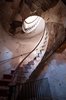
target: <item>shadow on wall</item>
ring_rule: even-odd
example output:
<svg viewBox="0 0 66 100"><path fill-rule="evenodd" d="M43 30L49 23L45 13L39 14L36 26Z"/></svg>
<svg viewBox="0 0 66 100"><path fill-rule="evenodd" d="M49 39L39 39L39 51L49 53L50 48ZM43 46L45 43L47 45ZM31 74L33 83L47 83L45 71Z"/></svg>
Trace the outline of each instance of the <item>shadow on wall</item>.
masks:
<svg viewBox="0 0 66 100"><path fill-rule="evenodd" d="M2 0L4 1L0 2L0 21L5 30L7 30L9 27L9 25L12 21L15 15L18 11L17 8L19 7L20 1L21 0L18 0L18 3L17 0ZM10 3L10 1L11 1L11 2ZM12 3L12 1L13 1L13 2Z"/></svg>
<svg viewBox="0 0 66 100"><path fill-rule="evenodd" d="M66 5L66 0L62 0L65 5Z"/></svg>

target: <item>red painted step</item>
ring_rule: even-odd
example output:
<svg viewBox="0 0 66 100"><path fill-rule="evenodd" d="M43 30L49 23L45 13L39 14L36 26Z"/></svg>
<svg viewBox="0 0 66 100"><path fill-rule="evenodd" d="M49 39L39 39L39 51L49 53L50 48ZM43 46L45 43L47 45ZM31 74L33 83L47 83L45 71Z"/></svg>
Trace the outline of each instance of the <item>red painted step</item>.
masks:
<svg viewBox="0 0 66 100"><path fill-rule="evenodd" d="M0 96L7 97L9 93L9 87L0 86Z"/></svg>
<svg viewBox="0 0 66 100"><path fill-rule="evenodd" d="M12 75L10 74L4 74L3 77L3 79L12 79Z"/></svg>
<svg viewBox="0 0 66 100"><path fill-rule="evenodd" d="M12 80L2 79L0 81L0 86L8 86L11 81Z"/></svg>

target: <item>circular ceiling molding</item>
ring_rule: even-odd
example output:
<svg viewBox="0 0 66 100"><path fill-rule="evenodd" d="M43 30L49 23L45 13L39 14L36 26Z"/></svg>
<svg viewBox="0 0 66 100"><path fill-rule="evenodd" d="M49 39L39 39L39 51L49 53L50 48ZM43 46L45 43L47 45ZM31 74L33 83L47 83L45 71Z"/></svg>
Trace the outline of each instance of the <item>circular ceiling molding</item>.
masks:
<svg viewBox="0 0 66 100"><path fill-rule="evenodd" d="M62 0L65 5L66 5L66 0Z"/></svg>
<svg viewBox="0 0 66 100"><path fill-rule="evenodd" d="M39 16L33 15L35 16L29 16L28 19L27 17L23 23L22 28L22 30L26 33L30 33L34 31L39 25L43 20L44 25L42 26L44 26L43 29L45 27L45 23L43 18Z"/></svg>

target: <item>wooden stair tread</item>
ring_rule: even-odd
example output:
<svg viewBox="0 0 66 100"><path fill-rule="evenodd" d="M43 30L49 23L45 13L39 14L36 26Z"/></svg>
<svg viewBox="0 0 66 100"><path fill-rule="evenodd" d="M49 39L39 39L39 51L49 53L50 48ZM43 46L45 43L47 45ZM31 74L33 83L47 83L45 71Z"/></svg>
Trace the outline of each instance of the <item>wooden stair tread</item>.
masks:
<svg viewBox="0 0 66 100"><path fill-rule="evenodd" d="M9 90L9 87L5 86L0 86L0 90L2 89L5 90L3 89Z"/></svg>
<svg viewBox="0 0 66 100"><path fill-rule="evenodd" d="M12 80L2 79L0 81L0 86L8 86L11 81Z"/></svg>
<svg viewBox="0 0 66 100"><path fill-rule="evenodd" d="M9 87L4 86L0 86L0 96L7 97L9 93Z"/></svg>
<svg viewBox="0 0 66 100"><path fill-rule="evenodd" d="M7 83L11 82L11 79L1 79L0 82L9 82Z"/></svg>
<svg viewBox="0 0 66 100"><path fill-rule="evenodd" d="M3 77L3 79L11 79L12 77L12 75L10 74L4 74Z"/></svg>
<svg viewBox="0 0 66 100"><path fill-rule="evenodd" d="M1 96L0 99L1 100L7 100L7 97L5 97Z"/></svg>

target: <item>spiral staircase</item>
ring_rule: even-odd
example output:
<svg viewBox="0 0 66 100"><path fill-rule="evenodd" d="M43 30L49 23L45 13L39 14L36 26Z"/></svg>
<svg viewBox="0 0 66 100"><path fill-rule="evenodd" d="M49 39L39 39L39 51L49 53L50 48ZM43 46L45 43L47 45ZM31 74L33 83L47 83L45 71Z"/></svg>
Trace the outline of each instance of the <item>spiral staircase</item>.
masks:
<svg viewBox="0 0 66 100"><path fill-rule="evenodd" d="M49 34L46 30L45 25L45 21L41 18L38 16L37 16L39 20L37 20L35 24L32 24L33 23L35 22L33 21L30 23L28 24L30 24L34 25L26 29L27 30L26 32L24 28L26 27L23 28L23 27L22 27L24 31L25 33L25 34L29 35L30 34L34 34L32 33L36 34L40 33L39 34L41 33L42 35L38 42L31 52L28 53L24 58L18 65L15 70L11 70L11 73L9 74L4 74L2 79L0 81L0 86L1 86L0 90L0 94L1 98L0 99L8 99L6 98L10 99L8 100L13 99L11 100L16 99L18 98L14 98L13 94L14 96L13 86L14 88L16 84L17 86L18 87L19 87L17 84L24 84L29 78L29 77L33 71L34 71L41 61L46 51L48 43L49 35ZM15 89L17 89L16 91L18 92L14 95L16 95L16 97L17 97L19 93L18 93L21 89L21 86L19 91L18 90L18 88ZM30 57L30 55L34 55L33 56L31 59L31 60L28 61L28 60ZM37 31L41 24L42 24L42 28ZM24 63L25 59L27 61L25 65ZM24 26L25 22L23 25ZM32 29L33 27L33 31ZM34 21L34 18L33 19ZM3 97L5 98L2 98Z"/></svg>
<svg viewBox="0 0 66 100"><path fill-rule="evenodd" d="M53 45L53 51L52 49L48 52L46 52L48 44L49 37L49 33L47 31L47 27L46 29L45 23L42 18L40 21L38 17L38 20L36 17L36 19L31 22L25 22L28 20L24 20L26 21L24 22L22 27L21 27L25 33L20 35L21 36L33 38L35 36L41 33L42 34L41 37L34 48L28 53L27 54L24 58L24 59L20 61L20 63L12 70L11 68L10 74L3 74L3 76L1 80L0 81L0 100L52 100L52 99L49 86L47 78L37 80L33 80L31 82L31 79L33 79L33 73L37 68L37 66L39 70L41 69L38 67L42 67L40 66L40 62L44 63L42 65L43 67L43 65L46 61L53 53L59 46L55 48ZM40 0L36 1L33 1L33 5L31 9L34 11L37 7L37 11L38 11L40 7L40 11L42 10L44 11L48 9L48 8L52 8L50 6L52 5L52 7L59 1L57 0L56 1L56 3L55 1L53 6L52 3L51 5L52 0L50 0L50 2L47 0L49 3L46 2L46 0L45 1L43 4ZM61 44L64 40L63 38L60 43L60 41L59 40L57 45ZM41 25L42 23L42 28L43 29L39 31L38 28L41 29L41 28L41 27L37 27ZM27 24L31 24L31 27L27 27L26 23ZM64 4L66 2L63 0ZM32 22L36 21L35 22L35 23ZM33 55L32 57L30 56ZM37 31L38 29L38 33ZM25 62L26 60L26 64ZM34 78L36 78L35 76ZM36 20L37 19L37 22Z"/></svg>
<svg viewBox="0 0 66 100"><path fill-rule="evenodd" d="M53 46L53 50L51 47L51 51L47 52L46 53L48 43L49 35L49 31L48 33L47 28L45 25L43 31L41 31L41 37L37 44L36 45L31 52L28 53L23 60L21 60L19 64L18 64L14 70L11 70L10 74L4 74L1 80L0 81L0 99L2 100L6 99L5 100L9 99L7 100L19 100L17 99L22 100L22 99L25 100L45 100L43 99L48 100L52 100L51 94L48 81L47 78L37 80L36 81L36 77L34 77L35 80L32 81L33 77L32 75L33 73L37 68L38 66L39 70L40 72L40 70L43 66L44 64L47 60L59 46L65 39L63 36L62 41L60 41L60 38L55 48L54 44ZM31 56L32 53L33 55L33 56L29 61L29 57ZM26 33L24 34L28 34L28 35L32 33L30 32L31 33ZM27 30L30 30L32 28L34 27L32 27ZM42 67L40 63L40 61L42 63ZM35 33L36 32L35 30L37 29L34 29ZM26 63L23 62L26 60ZM40 73L35 72L38 74ZM39 23L38 25L40 25ZM44 25L43 23L42 25ZM44 92L41 92L42 91Z"/></svg>
<svg viewBox="0 0 66 100"><path fill-rule="evenodd" d="M0 99L3 100L3 99L8 100L6 99L11 100L18 100L19 97L19 100L44 100L44 99L47 100L52 100L51 94L47 78L37 80L33 80L32 82L33 76L32 77L33 72L37 69L38 66L39 70L40 72L40 70L44 64L44 63L53 53L59 46L64 41L64 37L63 36L62 41L59 40L56 47L53 44L53 49L50 50L52 51L46 52L48 43L49 35L49 31L48 33L47 28L45 25L43 29L42 30L44 31L41 31L41 37L37 44L36 45L31 52L28 53L23 60L21 60L19 64L18 64L14 70L11 70L10 74L4 74L2 79L0 81L0 97L1 97ZM29 56L30 58L32 54L33 56L29 61ZM30 33L24 33L29 35L31 35L31 32ZM41 62L43 63L41 67L40 65L40 61ZM30 30L32 30L30 29L34 27L32 27L27 29ZM31 31L34 32L35 30L37 29L34 29L34 31ZM24 63L25 61L26 59L26 63ZM46 24L41 24L44 25ZM40 25L39 23L38 25ZM38 72L37 74L39 74ZM36 78L35 76L34 78ZM42 91L44 92L41 92Z"/></svg>

